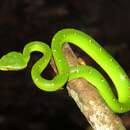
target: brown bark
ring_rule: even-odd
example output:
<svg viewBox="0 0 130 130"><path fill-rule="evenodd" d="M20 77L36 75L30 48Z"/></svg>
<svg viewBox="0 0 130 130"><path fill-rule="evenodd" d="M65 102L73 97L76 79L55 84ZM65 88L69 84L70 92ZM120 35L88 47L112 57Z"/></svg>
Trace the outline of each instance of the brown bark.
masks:
<svg viewBox="0 0 130 130"><path fill-rule="evenodd" d="M102 98L98 93L95 87L86 81L86 80L80 78L78 79L72 80L68 82L67 87L68 92L70 96L74 99L79 108L83 114L94 130L125 130L125 128L122 123L119 117L112 112L107 106ZM63 52L70 66L74 66L80 64L84 64L84 63L81 59L79 60L75 55L71 49L68 44L65 44L63 48ZM55 71L56 73L56 69L53 61L51 64Z"/></svg>

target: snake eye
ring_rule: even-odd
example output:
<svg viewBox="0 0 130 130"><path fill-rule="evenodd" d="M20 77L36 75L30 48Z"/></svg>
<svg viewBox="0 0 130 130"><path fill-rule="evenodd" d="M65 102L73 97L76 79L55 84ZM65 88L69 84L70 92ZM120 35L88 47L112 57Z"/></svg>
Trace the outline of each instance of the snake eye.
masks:
<svg viewBox="0 0 130 130"><path fill-rule="evenodd" d="M0 70L6 71L11 70L19 70L25 68L27 64L25 61L25 60L22 54L14 51L12 52L10 52L3 56L0 60Z"/></svg>

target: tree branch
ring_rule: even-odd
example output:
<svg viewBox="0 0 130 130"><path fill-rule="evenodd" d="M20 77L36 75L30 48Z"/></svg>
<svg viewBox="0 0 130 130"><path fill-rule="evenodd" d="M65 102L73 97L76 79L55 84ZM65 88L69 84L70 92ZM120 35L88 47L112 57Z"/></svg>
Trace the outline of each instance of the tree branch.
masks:
<svg viewBox="0 0 130 130"><path fill-rule="evenodd" d="M95 87L86 81L86 80L80 78L78 79L72 80L68 82L67 87L68 92L70 96L74 99L79 108L84 115L85 117L91 125L94 130L125 130L125 128L122 123L119 117L112 112L107 106L102 98L98 93ZM70 66L75 66L79 64L84 64L84 61L80 59L80 60L77 58L71 49L68 44L65 44L63 48L63 52ZM56 68L53 60L51 63L51 64L55 71L56 73Z"/></svg>

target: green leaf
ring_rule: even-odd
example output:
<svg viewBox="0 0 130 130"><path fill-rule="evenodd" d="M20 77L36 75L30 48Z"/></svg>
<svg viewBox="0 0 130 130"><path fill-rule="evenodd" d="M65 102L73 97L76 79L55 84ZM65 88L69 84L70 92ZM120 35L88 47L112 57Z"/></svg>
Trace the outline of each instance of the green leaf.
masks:
<svg viewBox="0 0 130 130"><path fill-rule="evenodd" d="M26 61L22 54L18 52L12 51L14 52L10 52L3 56L0 60L0 70L6 71L11 70L19 70L24 69L27 65Z"/></svg>

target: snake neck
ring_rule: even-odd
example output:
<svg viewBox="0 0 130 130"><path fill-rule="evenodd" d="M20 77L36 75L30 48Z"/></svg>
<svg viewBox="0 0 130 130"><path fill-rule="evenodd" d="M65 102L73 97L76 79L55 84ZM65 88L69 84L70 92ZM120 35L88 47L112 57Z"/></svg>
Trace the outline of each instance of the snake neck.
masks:
<svg viewBox="0 0 130 130"><path fill-rule="evenodd" d="M35 52L39 52L43 54L43 56L33 65L32 70L32 71L41 73L48 64L51 58L51 50L48 45L42 42L38 41L33 41L35 42L31 42L27 44L24 48L23 53L23 55L27 63L28 63L30 59L31 53Z"/></svg>
<svg viewBox="0 0 130 130"><path fill-rule="evenodd" d="M55 91L59 89L67 82L68 78L68 73L66 73L59 71L60 70L57 66L59 73L51 80L45 79L45 78L41 76L41 74L48 64L51 58L51 50L48 45L44 44L46 43L38 42L32 42L28 44L24 47L23 54L27 62L29 61L31 53L35 51L41 52L43 55L33 66L31 71L31 75L33 80L36 85L36 86L45 91L52 92L50 91ZM59 62L62 62L62 58L61 61ZM58 53L57 54L58 56ZM64 69L64 66L63 67Z"/></svg>

